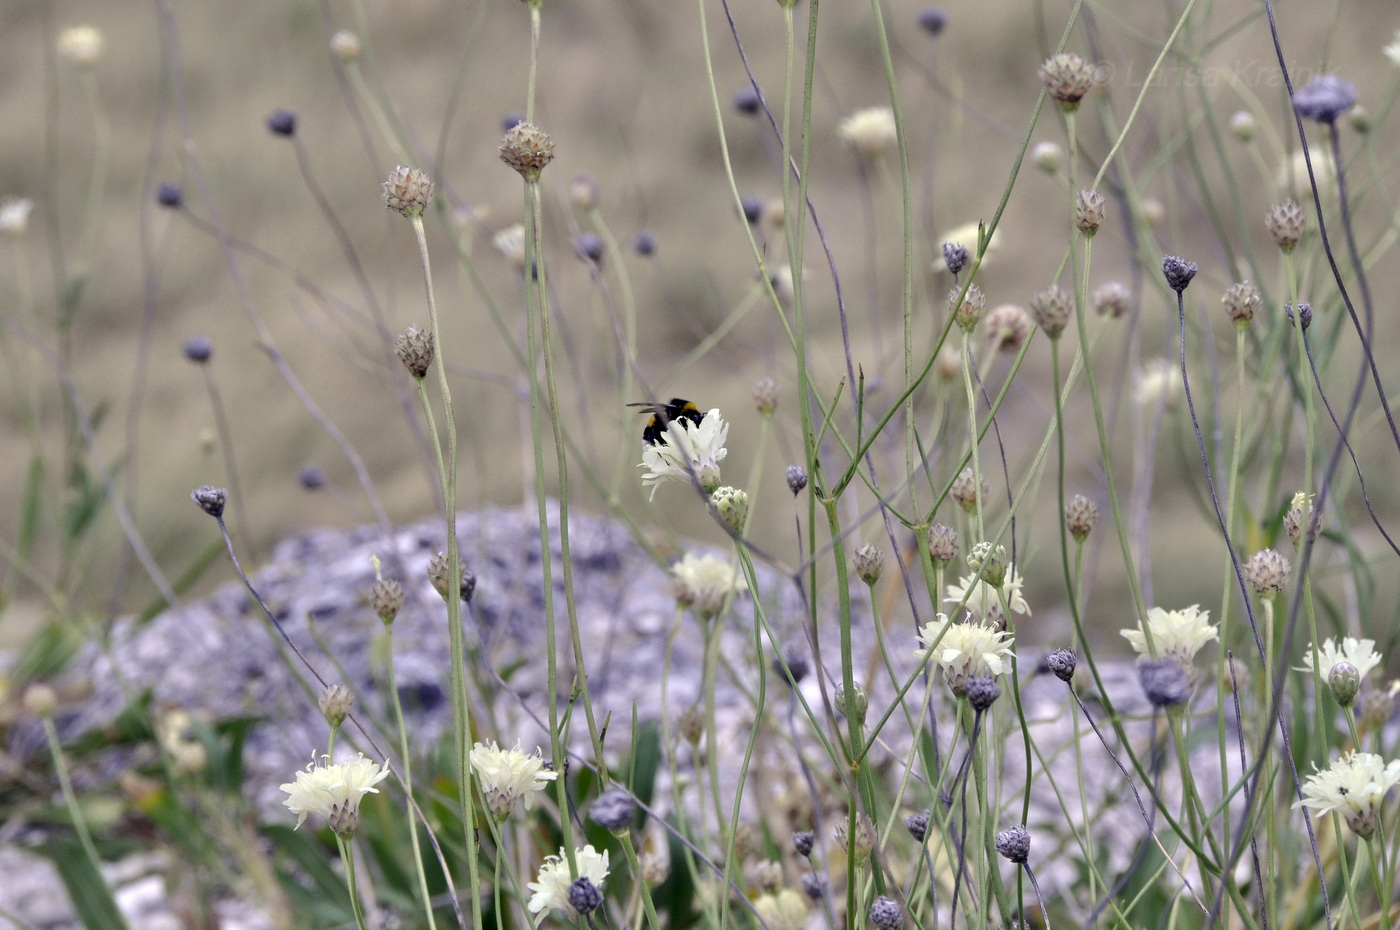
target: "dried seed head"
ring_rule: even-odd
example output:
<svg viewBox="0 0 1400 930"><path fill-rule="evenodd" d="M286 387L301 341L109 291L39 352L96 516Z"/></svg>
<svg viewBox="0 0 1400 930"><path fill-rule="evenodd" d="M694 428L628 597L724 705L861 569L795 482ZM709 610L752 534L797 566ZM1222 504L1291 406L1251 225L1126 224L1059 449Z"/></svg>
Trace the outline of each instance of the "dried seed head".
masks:
<svg viewBox="0 0 1400 930"><path fill-rule="evenodd" d="M901 906L894 900L885 896L878 896L872 903L870 910L870 921L879 930L900 930L904 923L904 915Z"/></svg>
<svg viewBox="0 0 1400 930"><path fill-rule="evenodd" d="M1296 202L1290 199L1270 207L1265 216L1266 225L1277 246L1285 253L1291 253L1299 243L1306 224L1306 217L1302 207Z"/></svg>
<svg viewBox="0 0 1400 930"><path fill-rule="evenodd" d="M1343 660L1335 663L1328 674L1328 686L1339 705L1345 708L1351 706L1355 701L1360 688L1361 678L1360 672L1356 665L1348 661Z"/></svg>
<svg viewBox="0 0 1400 930"><path fill-rule="evenodd" d="M693 746L698 744L705 731L705 717L698 707L692 706L683 711L677 721L677 731L684 740Z"/></svg>
<svg viewBox="0 0 1400 930"><path fill-rule="evenodd" d="M1262 598L1271 598L1282 592L1286 586L1291 573L1291 566L1287 559L1275 550L1266 548L1255 553L1243 567L1243 574L1247 584Z"/></svg>
<svg viewBox="0 0 1400 930"><path fill-rule="evenodd" d="M1006 304L997 307L987 313L983 325L989 343L1001 352L1016 353L1021 349L1031 332L1032 324L1030 317L1024 309L1016 305Z"/></svg>
<svg viewBox="0 0 1400 930"><path fill-rule="evenodd" d="M1299 322L1303 331L1305 331L1310 327L1313 316L1313 312L1309 302L1299 302L1297 309ZM1285 315L1289 328L1293 328L1294 324L1294 308L1292 304L1285 304Z"/></svg>
<svg viewBox="0 0 1400 930"><path fill-rule="evenodd" d="M576 879L570 884L568 894L568 902L578 914L586 916L601 906L603 899L601 891L593 881L585 875Z"/></svg>
<svg viewBox="0 0 1400 930"><path fill-rule="evenodd" d="M1179 257L1170 255L1163 258L1162 269L1168 285L1175 291L1180 294L1186 289L1198 271L1197 263L1187 261Z"/></svg>
<svg viewBox="0 0 1400 930"><path fill-rule="evenodd" d="M353 697L349 689L339 683L322 689L318 699L318 706L324 718L333 729L338 727L348 717L353 704Z"/></svg>
<svg viewBox="0 0 1400 930"><path fill-rule="evenodd" d="M926 32L933 36L939 36L946 26L947 18L946 14L940 7L930 6L920 11L918 15L918 25Z"/></svg>
<svg viewBox="0 0 1400 930"><path fill-rule="evenodd" d="M331 36L330 47L337 58L343 62L348 63L358 60L362 52L361 42L356 34L348 30L339 30Z"/></svg>
<svg viewBox="0 0 1400 930"><path fill-rule="evenodd" d="M1093 501L1083 495L1075 495L1066 506L1065 515L1066 527L1076 541L1082 543L1092 531L1098 520L1099 514L1097 506Z"/></svg>
<svg viewBox="0 0 1400 930"><path fill-rule="evenodd" d="M1261 306L1262 300L1259 289L1247 281L1230 285L1222 296L1222 303L1231 319L1239 327L1247 326Z"/></svg>
<svg viewBox="0 0 1400 930"><path fill-rule="evenodd" d="M970 252L963 244L949 242L942 245L942 252L945 264L949 271L956 277L968 263L970 259Z"/></svg>
<svg viewBox="0 0 1400 930"><path fill-rule="evenodd" d="M1041 667L1049 671L1062 682L1071 683L1077 666L1077 656L1070 650L1060 648L1051 651L1042 660Z"/></svg>
<svg viewBox="0 0 1400 930"><path fill-rule="evenodd" d="M1043 62L1039 70L1039 76L1050 96L1059 102L1064 112L1072 112L1077 109L1080 101L1095 83L1095 68L1076 53L1060 53Z"/></svg>
<svg viewBox="0 0 1400 930"><path fill-rule="evenodd" d="M269 131L274 134L289 137L295 135L297 118L294 111L284 108L277 108L266 119L266 125Z"/></svg>
<svg viewBox="0 0 1400 930"><path fill-rule="evenodd" d="M723 486L716 489L711 496L711 502L726 526L737 534L743 534L750 507L750 499L746 491L728 486Z"/></svg>
<svg viewBox="0 0 1400 930"><path fill-rule="evenodd" d="M833 832L837 844L857 861L857 865L863 865L876 842L876 830L870 818L862 812L857 815L854 834L850 835L848 818L844 817L838 819Z"/></svg>
<svg viewBox="0 0 1400 930"><path fill-rule="evenodd" d="M757 412L766 417L772 416L778 406L779 392L779 383L771 377L764 377L755 382L752 391L752 396Z"/></svg>
<svg viewBox="0 0 1400 930"><path fill-rule="evenodd" d="M929 529L929 538L928 543L932 559L945 565L956 558L958 550L958 537L956 532L952 527L942 524L934 524Z"/></svg>
<svg viewBox="0 0 1400 930"><path fill-rule="evenodd" d="M225 508L227 497L226 489L203 486L192 492L191 498L207 514L216 518L221 518Z"/></svg>
<svg viewBox="0 0 1400 930"><path fill-rule="evenodd" d="M596 267L601 265L605 250L605 245L601 237L593 233L581 233L574 241L574 251L578 257Z"/></svg>
<svg viewBox="0 0 1400 930"><path fill-rule="evenodd" d="M905 819L905 826L912 837L921 844L925 842L927 837L927 831L931 816L931 810L926 809L916 814L908 815Z"/></svg>
<svg viewBox="0 0 1400 930"><path fill-rule="evenodd" d="M431 332L410 327L395 340L395 352L408 371L416 378L421 379L425 377L434 359L435 351Z"/></svg>
<svg viewBox="0 0 1400 930"><path fill-rule="evenodd" d="M156 194L157 203L161 206L170 209L176 209L182 206L183 198L182 190L179 185L167 182L159 185Z"/></svg>
<svg viewBox="0 0 1400 930"><path fill-rule="evenodd" d="M369 593L369 603L376 614L385 625L392 624L403 606L405 598L402 586L397 580L380 578L372 586Z"/></svg>
<svg viewBox="0 0 1400 930"><path fill-rule="evenodd" d="M774 672L778 675L792 687L796 687L806 676L810 669L808 661L805 655L795 649L790 648L784 652L781 657L775 657L772 664Z"/></svg>
<svg viewBox="0 0 1400 930"><path fill-rule="evenodd" d="M952 484L949 495L969 514L975 514L979 507L980 500L990 492L990 485L985 475L980 476L980 480L975 479L972 470L970 466L962 471Z"/></svg>
<svg viewBox="0 0 1400 930"><path fill-rule="evenodd" d="M755 196L744 196L740 198L740 209L744 218L749 225L753 225L759 222L761 216L763 211L763 202L762 198Z"/></svg>
<svg viewBox="0 0 1400 930"><path fill-rule="evenodd" d="M827 881L823 876L809 872L802 875L800 881L803 892L813 902L823 900L827 892Z"/></svg>
<svg viewBox="0 0 1400 930"><path fill-rule="evenodd" d="M961 288L954 288L949 291L947 300L949 311L963 330L970 333L975 328L985 306L985 295L977 285L973 284L968 286L966 293L960 302L959 297L962 293Z"/></svg>
<svg viewBox="0 0 1400 930"><path fill-rule="evenodd" d="M882 550L871 544L864 544L857 549L854 556L854 567L859 578L868 585L874 585L879 579L883 570L885 558Z"/></svg>
<svg viewBox="0 0 1400 930"><path fill-rule="evenodd" d="M1312 495L1298 492L1291 501L1289 510L1284 514L1283 525L1286 533L1295 546L1299 545L1303 532L1309 532L1309 538L1314 539L1320 533L1323 521L1320 514L1316 514L1312 501ZM1312 526L1315 518L1318 525Z"/></svg>
<svg viewBox="0 0 1400 930"><path fill-rule="evenodd" d="M606 829L616 834L624 833L631 827L636 809L636 803L632 795L628 790L617 784L613 784L595 798L589 808L588 815L589 819Z"/></svg>
<svg viewBox="0 0 1400 930"><path fill-rule="evenodd" d="M207 337L196 335L187 339L183 346L183 353L187 359L198 364L206 364L212 355L212 341Z"/></svg>
<svg viewBox="0 0 1400 930"><path fill-rule="evenodd" d="M1104 196L1095 189L1080 190L1076 198L1075 219L1076 227L1087 236L1093 236L1104 222L1106 210L1106 202Z"/></svg>
<svg viewBox="0 0 1400 930"><path fill-rule="evenodd" d="M979 676L967 679L963 686L963 695L976 712L981 713L987 711L1001 694L1001 690L992 677Z"/></svg>
<svg viewBox="0 0 1400 930"><path fill-rule="evenodd" d="M326 480L323 470L317 465L313 463L308 463L299 468L297 476L298 483L304 490L311 491L319 490L324 487Z"/></svg>
<svg viewBox="0 0 1400 930"><path fill-rule="evenodd" d="M1334 124L1337 118L1357 104L1357 86L1334 75L1323 75L1314 78L1302 88L1294 92L1293 105L1296 112L1304 118L1327 124Z"/></svg>
<svg viewBox="0 0 1400 930"><path fill-rule="evenodd" d="M751 83L735 92L732 99L735 109L742 114L752 116L760 112L761 106L761 96Z"/></svg>
<svg viewBox="0 0 1400 930"><path fill-rule="evenodd" d="M584 211L592 210L597 206L599 194L598 184L596 178L587 172L577 172L570 181L568 192L570 200L575 208Z"/></svg>
<svg viewBox="0 0 1400 930"><path fill-rule="evenodd" d="M1109 282L1096 289L1093 295L1094 308L1099 315L1115 319L1124 316L1131 308L1132 302L1131 293L1125 285L1119 282Z"/></svg>
<svg viewBox="0 0 1400 930"><path fill-rule="evenodd" d="M794 849L799 855L805 858L810 857L814 847L815 837L813 833L809 831L797 831L792 834L792 841Z"/></svg>
<svg viewBox="0 0 1400 930"><path fill-rule="evenodd" d="M409 218L421 215L432 200L434 187L427 174L420 169L398 166L382 185L383 197L387 208Z"/></svg>
<svg viewBox="0 0 1400 930"><path fill-rule="evenodd" d="M1057 339L1066 327L1073 312L1073 301L1070 295L1056 284L1036 293L1030 300L1031 312L1038 326L1052 339Z"/></svg>
<svg viewBox="0 0 1400 930"><path fill-rule="evenodd" d="M449 559L445 553L440 552L430 559L427 570L428 577L433 587L445 600L449 596ZM461 570L460 593L460 599L464 602L470 602L476 585L476 577L464 565Z"/></svg>
<svg viewBox="0 0 1400 930"><path fill-rule="evenodd" d="M798 494L807 486L808 480L806 470L802 466L794 465L787 466L786 475L787 485L795 497Z"/></svg>
<svg viewBox="0 0 1400 930"><path fill-rule="evenodd" d="M1139 661L1138 676L1145 695L1155 708L1173 708L1184 704L1189 698L1192 688L1191 676L1177 658L1169 656L1160 659Z"/></svg>
<svg viewBox="0 0 1400 930"><path fill-rule="evenodd" d="M554 143L546 133L531 123L521 122L507 130L498 150L502 161L521 175L528 184L537 182L542 171L554 158Z"/></svg>
<svg viewBox="0 0 1400 930"><path fill-rule="evenodd" d="M1018 865L1027 863L1031 839L1030 835L1024 826L1015 826L998 832L995 838L995 847L998 853L1008 860Z"/></svg>

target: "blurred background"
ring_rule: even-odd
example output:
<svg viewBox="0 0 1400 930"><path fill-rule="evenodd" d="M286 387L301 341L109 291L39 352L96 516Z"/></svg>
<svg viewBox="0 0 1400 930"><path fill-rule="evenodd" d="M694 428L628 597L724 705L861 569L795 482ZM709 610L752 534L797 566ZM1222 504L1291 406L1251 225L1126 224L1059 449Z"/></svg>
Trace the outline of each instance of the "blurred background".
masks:
<svg viewBox="0 0 1400 930"><path fill-rule="evenodd" d="M188 499L196 485L231 486L230 522L245 561L255 567L277 540L310 528L373 522L374 508L330 422L358 456L390 521L420 519L436 506L410 386L390 350L393 334L428 321L411 227L383 206L379 185L398 162L431 170L444 196L426 219L461 437L461 507L527 504L532 466L526 389L506 334L524 337L523 275L495 238L522 219L521 183L496 155L508 117L524 109L531 36L522 2L11 2L0 6L0 195L33 200L25 230L0 237L0 301L7 375L0 403L0 524L6 576L0 646L71 610L103 619L149 607L156 597L103 490L104 471L156 565L190 597L231 579L212 524ZM716 123L722 124L739 195L764 205L753 234L775 268L787 262L771 204L783 195L779 148L765 114L734 95L751 89L745 66L780 119L787 51L781 10L775 2L645 3L625 0L544 3L535 120L556 141L556 159L542 176L548 280L562 365L562 412L575 445L574 508L630 513L642 529L719 543L724 538L683 487L663 487L648 510L635 467L643 419L625 403L683 396L732 420L725 479L755 492L754 540L791 565L798 561L784 467L802 459L793 351L758 278ZM1111 325L1098 366L1114 429L1117 477L1134 497L1152 578L1174 605L1219 601L1224 562L1184 405L1140 423L1128 402L1141 360L1174 352L1175 305L1139 270L1178 252L1202 268L1187 296L1198 368L1213 404L1232 365L1234 330L1218 306L1222 290L1244 276L1277 293L1281 263L1261 218L1297 181L1283 167L1298 145L1261 4L1248 0L1203 3L1145 97L1118 160L1150 225L1135 233L1114 214L1095 242L1091 288L1118 279L1135 294L1132 313ZM1058 43L1071 4L950 0L937 8L902 0L882 6L909 153L914 225L913 346L922 365L945 319L942 246L950 231L994 216L1036 107L1039 65ZM846 371L837 280L855 366L864 375L867 419L889 409L903 380L901 196L896 152L865 158L840 139L839 123L857 110L891 104L875 15L860 2L822 5L811 119L811 196L833 266L809 226L805 273L808 356L816 393L838 397ZM1380 260L1395 238L1398 67L1381 53L1400 27L1400 11L1386 0L1316 3L1279 2L1279 29L1297 81L1331 71L1357 84L1371 132L1342 128L1362 245L1374 262L1378 346L1394 346L1396 266ZM1100 64L1101 88L1080 113L1081 183L1097 169L1137 98L1182 4L1117 0L1088 6L1066 47ZM1027 155L979 281L991 305L1019 303L1055 279L1070 239L1067 161ZM1048 340L1033 346L981 455L1019 485L1051 419ZM1064 634L1053 484L1046 480L1014 531L1032 606L1047 605L1044 639ZM1071 403L1070 487L1106 503L1090 409L1083 393ZM1377 508L1394 514L1394 451L1382 428L1359 442ZM915 396L925 422L963 424L961 383L935 379ZM1315 247L1299 260L1320 319L1344 320L1337 292ZM759 479L752 479L761 424L750 391L765 376L783 392ZM903 427L874 451L892 497L902 501ZM59 52L59 35L77 25L100 31L101 49L84 62ZM1104 574L1095 621L1117 630L1123 579ZM885 537L867 498L845 513L861 542ZM1029 141L1065 146L1064 120L1047 105ZM1338 398L1351 389L1357 353L1342 348L1330 371ZM626 300L635 301L636 353L618 349ZM1362 552L1374 537L1357 500L1346 500ZM267 118L282 107L296 115L293 136L268 131ZM983 372L994 395L1010 360L988 354ZM330 48L340 29L361 42L353 64ZM575 255L585 233L606 247L597 267ZM581 172L597 187L593 212L570 189ZM207 338L213 353L200 365L185 355L191 337ZM1230 129L1240 110L1256 124L1249 143ZM944 483L957 471L931 448L932 469ZM165 184L179 186L179 210L157 204ZM797 13L799 70L808 10ZM823 451L838 472L846 456L831 443Z"/></svg>

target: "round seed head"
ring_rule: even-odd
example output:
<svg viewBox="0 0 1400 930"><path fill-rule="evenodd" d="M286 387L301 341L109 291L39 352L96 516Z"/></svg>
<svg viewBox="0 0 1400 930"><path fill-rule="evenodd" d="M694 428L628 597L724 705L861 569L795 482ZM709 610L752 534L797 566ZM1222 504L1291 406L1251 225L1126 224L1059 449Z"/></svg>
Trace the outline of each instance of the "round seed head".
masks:
<svg viewBox="0 0 1400 930"><path fill-rule="evenodd" d="M278 108L269 115L266 120L266 125L269 131L276 135L291 136L295 134L296 126L296 113L290 109Z"/></svg>
<svg viewBox="0 0 1400 930"><path fill-rule="evenodd" d="M1243 567L1243 574L1248 585L1262 598L1271 598L1282 592L1286 586L1291 573L1291 566L1288 560L1275 550L1266 548L1254 554Z"/></svg>
<svg viewBox="0 0 1400 930"><path fill-rule="evenodd" d="M1052 339L1057 339L1066 327L1073 312L1073 301L1070 295L1056 284L1036 293L1030 300L1030 310L1038 326Z"/></svg>
<svg viewBox="0 0 1400 930"><path fill-rule="evenodd" d="M920 11L918 15L918 25L926 32L933 36L939 36L946 26L947 20L946 14L940 7L930 6Z"/></svg>
<svg viewBox="0 0 1400 930"><path fill-rule="evenodd" d="M180 186L173 183L162 183L158 188L156 194L157 203L164 208L175 209L181 207L183 198Z"/></svg>
<svg viewBox="0 0 1400 930"><path fill-rule="evenodd" d="M1360 688L1361 676L1358 668L1353 663L1343 660L1335 663L1328 674L1328 686L1340 706L1349 708L1355 701Z"/></svg>
<svg viewBox="0 0 1400 930"><path fill-rule="evenodd" d="M518 111L509 111L502 116L501 123L501 132L507 132L525 122L525 118L524 114Z"/></svg>
<svg viewBox="0 0 1400 930"><path fill-rule="evenodd" d="M425 377L434 359L435 351L431 332L410 327L395 340L395 351L397 356L411 374L416 378L421 379Z"/></svg>
<svg viewBox="0 0 1400 930"><path fill-rule="evenodd" d="M771 416L776 411L779 395L779 383L771 377L764 377L757 381L752 388L752 396L757 412L766 417Z"/></svg>
<svg viewBox="0 0 1400 930"><path fill-rule="evenodd" d="M786 474L787 485L795 497L798 494L807 486L808 480L806 471L802 466L796 465L791 465L787 467Z"/></svg>
<svg viewBox="0 0 1400 930"><path fill-rule="evenodd" d="M1095 189L1080 190L1076 198L1075 221L1077 228L1087 236L1093 236L1105 219L1106 203L1104 196Z"/></svg>
<svg viewBox="0 0 1400 930"><path fill-rule="evenodd" d="M1171 708L1180 706L1188 700L1192 687L1189 673L1175 657L1166 657L1156 660L1145 660L1138 663L1139 680L1145 695L1154 707Z"/></svg>
<svg viewBox="0 0 1400 930"><path fill-rule="evenodd" d="M574 241L575 254L581 259L595 266L600 266L604 255L605 247L603 240L598 235L591 233L582 233Z"/></svg>
<svg viewBox="0 0 1400 930"><path fill-rule="evenodd" d="M808 661L805 655L794 649L789 649L780 657L775 657L772 664L775 673L788 683L790 687L796 687L806 676L810 670Z"/></svg>
<svg viewBox="0 0 1400 930"><path fill-rule="evenodd" d="M1068 684L1072 681L1077 665L1077 658L1074 652L1067 649L1060 648L1051 651L1042 659L1041 667L1049 671L1062 681Z"/></svg>
<svg viewBox="0 0 1400 930"><path fill-rule="evenodd" d="M221 518L224 511L227 499L227 493L226 489L203 486L192 492L191 499L207 514L216 518Z"/></svg>
<svg viewBox="0 0 1400 930"><path fill-rule="evenodd" d="M1031 319L1024 309L1016 305L1006 304L999 306L988 312L983 325L989 342L999 351L1007 353L1017 353L1030 335L1032 325Z"/></svg>
<svg viewBox="0 0 1400 930"><path fill-rule="evenodd" d="M969 250L961 243L943 243L942 251L945 264L949 271L956 276L968 263L970 259Z"/></svg>
<svg viewBox="0 0 1400 930"><path fill-rule="evenodd" d="M353 698L349 689L339 683L327 687L322 690L318 698L318 706L324 718L332 728L338 727L348 717L353 704Z"/></svg>
<svg viewBox="0 0 1400 930"><path fill-rule="evenodd" d="M929 545L931 557L936 561L945 564L949 563L956 558L958 550L958 537L956 532L952 527L942 524L934 524L929 529Z"/></svg>
<svg viewBox="0 0 1400 930"><path fill-rule="evenodd" d="M376 581L370 590L369 601L372 608L384 624L392 624L404 604L405 596L402 586L397 580L380 578Z"/></svg>
<svg viewBox="0 0 1400 930"><path fill-rule="evenodd" d="M1179 294L1185 290L1198 271L1197 263L1187 261L1179 257L1170 255L1163 258L1162 269L1169 286Z"/></svg>
<svg viewBox="0 0 1400 930"><path fill-rule="evenodd" d="M361 42L356 34L348 30L339 30L331 36L330 47L332 51L340 61L347 63L358 60L362 52Z"/></svg>
<svg viewBox="0 0 1400 930"><path fill-rule="evenodd" d="M1357 101L1357 90L1355 85L1334 75L1324 75L1314 78L1302 88L1294 92L1293 105L1296 112L1303 118L1332 125L1337 118L1355 106Z"/></svg>
<svg viewBox="0 0 1400 930"><path fill-rule="evenodd" d="M879 930L900 930L904 923L904 915L901 906L894 900L885 896L879 896L873 902L870 909L870 921Z"/></svg>
<svg viewBox="0 0 1400 930"><path fill-rule="evenodd" d="M1072 537L1078 542L1082 543L1092 531L1098 520L1099 515L1097 505L1091 500L1083 495L1075 495L1066 506L1065 516L1066 526Z"/></svg>
<svg viewBox="0 0 1400 930"><path fill-rule="evenodd" d="M815 902L823 899L827 891L826 879L822 876L808 871L802 875L800 881L803 892L809 899Z"/></svg>
<svg viewBox="0 0 1400 930"><path fill-rule="evenodd" d="M528 122L521 122L507 131L499 147L499 153L503 162L516 171L529 183L537 182L542 171L554 158L555 144L543 130Z"/></svg>
<svg viewBox="0 0 1400 930"><path fill-rule="evenodd" d="M638 233L633 241L633 247L637 254L647 258L653 255L656 249L656 240L654 235L649 232L644 231Z"/></svg>
<svg viewBox="0 0 1400 930"><path fill-rule="evenodd" d="M1222 296L1222 303L1231 319L1238 326L1247 326L1261 306L1262 300L1259 289L1247 281L1230 285Z"/></svg>
<svg viewBox="0 0 1400 930"><path fill-rule="evenodd" d="M885 558L882 550L871 544L865 544L858 548L854 556L854 567L859 578L868 585L874 585L879 579L883 570Z"/></svg>
<svg viewBox="0 0 1400 930"><path fill-rule="evenodd" d="M1099 315L1115 319L1124 316L1132 308L1132 300L1131 293L1125 285L1119 282L1109 282L1096 289L1093 295L1094 308Z"/></svg>
<svg viewBox="0 0 1400 930"><path fill-rule="evenodd" d="M1303 331L1305 331L1310 327L1313 316L1313 312L1309 302L1299 302L1297 309L1299 321ZM1285 304L1285 314L1287 322L1291 329L1294 325L1294 308L1292 304Z"/></svg>
<svg viewBox="0 0 1400 930"><path fill-rule="evenodd" d="M383 197L387 208L409 218L421 215L432 200L434 189L433 185L427 174L420 169L398 166L382 185Z"/></svg>
<svg viewBox="0 0 1400 930"><path fill-rule="evenodd" d="M212 342L208 337L196 335L187 339L183 346L183 353L187 359L198 364L206 364L212 355Z"/></svg>
<svg viewBox="0 0 1400 930"><path fill-rule="evenodd" d="M963 694L976 712L981 713L987 711L1000 696L1001 690L993 678L984 676L968 678L963 687Z"/></svg>
<svg viewBox="0 0 1400 930"><path fill-rule="evenodd" d="M439 551L429 562L427 570L428 577L433 587L445 600L449 596L449 559L445 553ZM463 565L460 584L460 597L463 602L469 602L474 592L476 581L475 576Z"/></svg>
<svg viewBox="0 0 1400 930"><path fill-rule="evenodd" d="M740 201L740 208L746 222L751 225L756 224L759 220L763 211L763 202L762 198L754 196L743 196Z"/></svg>
<svg viewBox="0 0 1400 930"><path fill-rule="evenodd" d="M1030 835L1024 826L1014 826L998 832L995 838L995 846L998 853L1008 860L1018 865L1027 863L1031 839Z"/></svg>
<svg viewBox="0 0 1400 930"><path fill-rule="evenodd" d="M299 484L304 490L313 491L321 489L326 483L325 475L320 467L311 462L302 466L298 471L297 479Z"/></svg>
<svg viewBox="0 0 1400 930"><path fill-rule="evenodd" d="M620 785L613 784L600 794L590 805L588 815L591 820L606 829L619 834L626 831L631 827L635 814L636 804L632 794Z"/></svg>
<svg viewBox="0 0 1400 930"><path fill-rule="evenodd" d="M811 831L797 831L792 834L792 841L794 849L799 855L805 858L810 857L814 847L815 837Z"/></svg>
<svg viewBox="0 0 1400 930"><path fill-rule="evenodd" d="M757 114L761 108L761 98L756 89L750 84L735 92L733 96L733 104L736 110L742 114L750 116Z"/></svg>
<svg viewBox="0 0 1400 930"><path fill-rule="evenodd" d="M1064 112L1072 112L1077 109L1080 101L1095 83L1094 67L1077 54L1060 53L1043 62L1039 70L1039 76L1051 97L1059 102Z"/></svg>
<svg viewBox="0 0 1400 930"><path fill-rule="evenodd" d="M905 826L912 837L921 844L925 842L927 837L927 831L931 816L931 810L926 809L916 814L908 815L905 819Z"/></svg>
<svg viewBox="0 0 1400 930"><path fill-rule="evenodd" d="M1299 243L1306 224L1306 216L1301 206L1293 200L1287 200L1269 208L1265 217L1266 225L1277 246L1285 253L1291 253Z"/></svg>
<svg viewBox="0 0 1400 930"><path fill-rule="evenodd" d="M585 875L574 880L570 885L568 895L569 903L579 915L584 915L590 914L600 906L603 900L601 891L593 881Z"/></svg>
<svg viewBox="0 0 1400 930"><path fill-rule="evenodd" d="M956 321L963 330L970 333L975 327L985 307L985 296L980 288L976 284L968 285L966 293L959 302L959 297L962 292L960 288L954 288L949 291L948 298L948 306Z"/></svg>

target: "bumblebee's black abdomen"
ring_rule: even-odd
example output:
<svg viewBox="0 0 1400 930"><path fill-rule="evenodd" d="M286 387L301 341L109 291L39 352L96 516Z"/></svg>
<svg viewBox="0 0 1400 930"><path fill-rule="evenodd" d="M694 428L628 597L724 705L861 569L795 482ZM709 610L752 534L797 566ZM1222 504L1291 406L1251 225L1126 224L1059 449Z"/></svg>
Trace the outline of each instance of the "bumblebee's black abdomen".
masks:
<svg viewBox="0 0 1400 930"><path fill-rule="evenodd" d="M703 414L695 404L683 398L676 397L665 403L649 402L630 404L652 414L643 432L643 442L649 445L658 444L666 434L668 422L678 419L687 419L698 426L703 419Z"/></svg>

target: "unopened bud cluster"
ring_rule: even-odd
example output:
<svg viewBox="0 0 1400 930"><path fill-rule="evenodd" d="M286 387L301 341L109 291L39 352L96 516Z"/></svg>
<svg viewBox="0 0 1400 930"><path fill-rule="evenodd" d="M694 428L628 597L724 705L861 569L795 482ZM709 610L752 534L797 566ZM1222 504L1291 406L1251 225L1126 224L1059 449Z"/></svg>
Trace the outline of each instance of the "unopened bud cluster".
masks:
<svg viewBox="0 0 1400 930"><path fill-rule="evenodd" d="M928 543L932 559L937 562L947 564L956 558L958 551L958 535L952 527L942 524L934 524L929 529L929 538Z"/></svg>
<svg viewBox="0 0 1400 930"><path fill-rule="evenodd" d="M1058 102L1064 112L1072 112L1078 108L1079 103L1095 83L1094 67L1078 55L1071 53L1060 53L1045 61L1039 69L1039 76L1050 96Z"/></svg>
<svg viewBox="0 0 1400 930"><path fill-rule="evenodd" d="M435 351L431 331L409 327L395 340L395 353L408 371L416 378L421 379L425 377L434 359Z"/></svg>
<svg viewBox="0 0 1400 930"><path fill-rule="evenodd" d="M1075 495L1066 506L1065 513L1066 528L1074 539L1080 543L1084 542L1095 526L1099 517L1097 505L1091 500L1083 495Z"/></svg>
<svg viewBox="0 0 1400 930"><path fill-rule="evenodd" d="M521 121L507 131L498 150L503 162L516 171L529 183L537 182L542 171L554 158L554 143L546 133L531 123Z"/></svg>
<svg viewBox="0 0 1400 930"><path fill-rule="evenodd" d="M420 169L398 166L382 185L383 197L387 208L407 217L421 216L432 199L434 187L427 174Z"/></svg>
<svg viewBox="0 0 1400 930"><path fill-rule="evenodd" d="M1132 305L1131 293L1127 287L1119 282L1109 282L1096 289L1092 298L1094 309L1098 315L1116 319L1127 314Z"/></svg>
<svg viewBox="0 0 1400 930"><path fill-rule="evenodd" d="M1282 592L1290 577L1291 565L1285 557L1275 550L1266 548L1254 554L1243 567L1243 573L1247 584L1262 598L1271 598Z"/></svg>
<svg viewBox="0 0 1400 930"><path fill-rule="evenodd" d="M974 514L978 511L981 499L989 493L990 486L985 476L975 477L970 467L963 470L954 481L950 490L950 495L968 514Z"/></svg>
<svg viewBox="0 0 1400 930"><path fill-rule="evenodd" d="M1283 253L1291 253L1300 242L1305 225L1305 215L1300 205L1291 199L1268 208L1265 217L1266 225L1277 246Z"/></svg>
<svg viewBox="0 0 1400 930"><path fill-rule="evenodd" d="M979 320L985 307L985 295L977 285L970 284L964 296L960 288L951 289L948 294L948 307L958 325L966 332L972 332Z"/></svg>
<svg viewBox="0 0 1400 930"><path fill-rule="evenodd" d="M1032 329L1032 322L1026 311L1020 307L1012 304L1006 304L996 307L985 315L984 327L989 343L999 351L1009 353L1018 352L1025 343Z"/></svg>
<svg viewBox="0 0 1400 930"><path fill-rule="evenodd" d="M1087 236L1094 236L1104 221L1106 210L1106 202L1104 196L1095 189L1084 189L1079 192L1076 198L1075 217L1076 227Z"/></svg>
<svg viewBox="0 0 1400 930"><path fill-rule="evenodd" d="M1058 338L1066 327L1073 311L1073 302L1069 294L1057 285L1053 285L1036 293L1030 300L1030 308L1038 326L1052 339Z"/></svg>
<svg viewBox="0 0 1400 930"><path fill-rule="evenodd" d="M1237 326L1243 327L1249 324L1261 306L1262 300L1259 289L1247 281L1230 285L1222 297L1222 303L1231 319Z"/></svg>
<svg viewBox="0 0 1400 930"><path fill-rule="evenodd" d="M885 557L882 550L871 544L865 544L858 548L854 556L854 565L857 576L868 585L874 585L879 579L883 570Z"/></svg>

